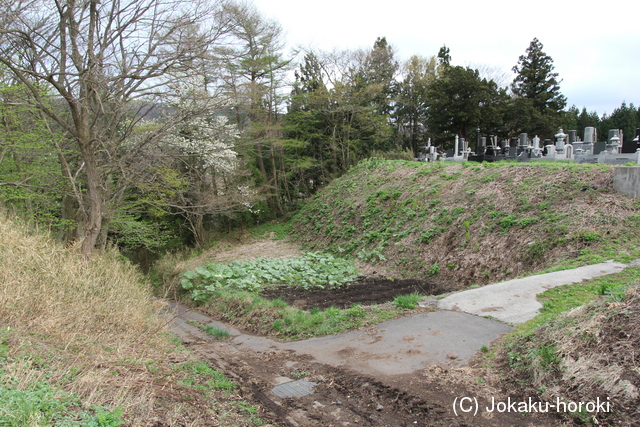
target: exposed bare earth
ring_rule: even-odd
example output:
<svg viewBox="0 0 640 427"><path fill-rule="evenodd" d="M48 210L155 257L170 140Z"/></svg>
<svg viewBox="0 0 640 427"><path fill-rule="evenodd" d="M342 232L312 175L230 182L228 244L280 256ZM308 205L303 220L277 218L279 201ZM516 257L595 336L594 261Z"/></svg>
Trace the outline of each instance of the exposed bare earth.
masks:
<svg viewBox="0 0 640 427"><path fill-rule="evenodd" d="M454 369L435 365L409 374L393 375L381 375L375 372L368 374L352 370L347 364L340 366L306 354L267 345L259 351L244 345L239 346L229 338L225 340L213 340L185 321L174 324L174 330L188 346L208 360L215 367L225 372L240 384L243 397L262 406L261 418L269 420L273 425L310 427L321 426L479 426L547 426L560 425L560 420L548 414L523 415L512 413L490 413L480 410L477 416L460 413L458 417L452 407L457 397L473 396L485 407L494 398L506 401L508 398L501 389L487 385L489 380L484 369L465 367ZM273 392L274 387L283 383L290 383L299 379L313 383L313 394L299 397L278 397Z"/></svg>
<svg viewBox="0 0 640 427"><path fill-rule="evenodd" d="M343 354L346 364L327 363L318 352L315 356L266 344L261 350L235 344L229 339L215 340L183 321L179 335L187 345L237 381L245 398L261 406L261 418L270 421L272 425L293 426L494 426L521 425L550 426L562 424L558 418L547 414L522 415L513 413L490 413L483 411L476 416L465 415L457 416L453 409L454 399L469 396L477 398L481 404L488 405L492 397L507 400L498 379L484 369L461 363L453 358L449 362L418 370L411 374L386 375L374 370L368 373L349 368L349 354ZM301 308L347 307L355 303L370 304L392 301L395 296L415 292L422 294L436 294L446 291L424 280L390 280L380 275L362 277L359 282L344 290L334 291L321 290L307 291L281 288L262 293L267 298L281 298ZM192 266L215 262L225 262L252 258L291 257L302 253L295 245L279 240L265 239L235 246L221 247L188 262ZM279 398L270 391L279 383L301 379L315 383L313 394L294 398ZM368 265L368 272L377 271L376 266ZM353 363L358 360L354 353Z"/></svg>
<svg viewBox="0 0 640 427"><path fill-rule="evenodd" d="M289 304L304 309L318 308L323 309L331 307L347 308L354 304L380 304L393 301L396 296L417 293L423 295L437 295L447 291L438 286L423 280L411 279L403 279L393 280L378 276L362 277L356 282L345 288L339 289L313 289L307 290L299 288L278 288L265 290L260 294L270 299L281 298Z"/></svg>

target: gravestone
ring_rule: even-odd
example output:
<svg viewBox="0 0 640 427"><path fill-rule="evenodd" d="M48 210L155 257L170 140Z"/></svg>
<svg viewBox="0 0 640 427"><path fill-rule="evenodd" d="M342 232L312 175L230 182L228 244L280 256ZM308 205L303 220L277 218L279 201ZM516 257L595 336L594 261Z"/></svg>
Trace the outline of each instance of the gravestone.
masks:
<svg viewBox="0 0 640 427"><path fill-rule="evenodd" d="M487 141L486 137L480 137L480 141L477 147L477 153L480 154L484 153L484 152L486 148Z"/></svg>
<svg viewBox="0 0 640 427"><path fill-rule="evenodd" d="M519 145L520 147L524 147L528 146L528 134L526 133L521 133L519 139Z"/></svg>
<svg viewBox="0 0 640 427"><path fill-rule="evenodd" d="M558 133L555 135L556 141L556 151L561 152L563 152L565 143L565 140L567 136L563 131L563 129L560 129Z"/></svg>
<svg viewBox="0 0 640 427"><path fill-rule="evenodd" d="M589 144L596 143L597 141L597 131L595 127L586 127L584 131L584 143Z"/></svg>
<svg viewBox="0 0 640 427"><path fill-rule="evenodd" d="M595 142L593 145L593 155L597 155L606 150L606 142Z"/></svg>
<svg viewBox="0 0 640 427"><path fill-rule="evenodd" d="M534 149L539 149L540 147L540 139L537 135L532 139Z"/></svg>

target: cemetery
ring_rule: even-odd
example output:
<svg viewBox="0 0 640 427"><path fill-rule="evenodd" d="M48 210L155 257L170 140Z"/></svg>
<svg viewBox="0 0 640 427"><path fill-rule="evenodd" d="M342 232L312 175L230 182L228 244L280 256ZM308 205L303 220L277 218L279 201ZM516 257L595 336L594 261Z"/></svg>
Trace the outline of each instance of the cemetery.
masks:
<svg viewBox="0 0 640 427"><path fill-rule="evenodd" d="M578 138L576 130L570 130L566 134L563 129L559 129L554 142L550 139L541 140L537 135L532 138L526 133L521 133L518 138L506 139L499 141L496 135L482 136L479 127L477 131L476 150L472 151L467 140L456 135L453 149L448 150L446 156L442 153L428 141L427 145L422 147L416 160L432 162L441 160L445 161L462 162L471 161L480 162L484 161L489 162L504 160L516 160L520 162L526 162L539 160L554 161L573 161L579 163L603 163L616 165L635 164L640 164L640 150L639 146L640 128L638 128L634 140L625 140L622 129L610 129L606 141L599 141L596 128L587 126L584 130L584 140Z"/></svg>

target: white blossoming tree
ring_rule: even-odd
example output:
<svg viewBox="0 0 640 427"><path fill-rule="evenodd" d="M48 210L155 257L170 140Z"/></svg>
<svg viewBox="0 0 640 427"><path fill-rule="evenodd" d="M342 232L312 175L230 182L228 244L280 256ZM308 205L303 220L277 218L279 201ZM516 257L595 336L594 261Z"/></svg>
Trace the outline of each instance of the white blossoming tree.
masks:
<svg viewBox="0 0 640 427"><path fill-rule="evenodd" d="M224 112L230 105L229 100L201 91L190 90L182 96L182 101L171 114L181 116L192 116L193 118L173 127L172 132L147 149L144 159L153 159L153 166L147 172L139 187L142 197L137 193L136 200L153 205L156 209L183 217L197 246L207 242L209 228L207 222L214 222L225 216L231 216L239 212L250 211L258 196L246 173L243 163L235 148L241 136L235 124L230 124ZM138 137L142 138L162 125L162 119L154 123L145 125ZM198 114L187 113L183 110L198 110Z"/></svg>

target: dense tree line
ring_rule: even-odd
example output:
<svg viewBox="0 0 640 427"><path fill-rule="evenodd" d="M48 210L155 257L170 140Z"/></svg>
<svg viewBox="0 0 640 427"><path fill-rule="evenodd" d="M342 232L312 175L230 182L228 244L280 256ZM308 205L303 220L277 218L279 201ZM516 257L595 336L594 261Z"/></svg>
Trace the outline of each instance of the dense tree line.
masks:
<svg viewBox="0 0 640 427"><path fill-rule="evenodd" d="M550 138L559 127L579 129L595 125L604 136L609 128L623 128L627 138L634 136L640 116L633 104L623 104L608 117L567 106L552 59L544 53L542 44L535 38L515 65L512 85L496 82L482 70L452 65L450 49L443 47L437 55L400 61L386 38L378 38L370 49L326 52L309 50L287 55L280 24L266 18L249 4L229 1L91 0L40 1L10 0L0 6L0 198L2 203L51 226L61 240L78 242L85 256L112 240L125 248L159 251L182 244L206 245L212 231L246 222L265 221L294 210L300 201L362 159L373 156L412 158L427 141L446 150L456 135L473 140L476 130L508 139L524 132Z"/></svg>

